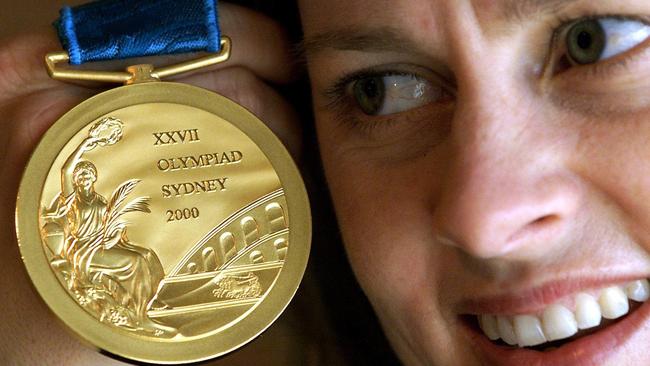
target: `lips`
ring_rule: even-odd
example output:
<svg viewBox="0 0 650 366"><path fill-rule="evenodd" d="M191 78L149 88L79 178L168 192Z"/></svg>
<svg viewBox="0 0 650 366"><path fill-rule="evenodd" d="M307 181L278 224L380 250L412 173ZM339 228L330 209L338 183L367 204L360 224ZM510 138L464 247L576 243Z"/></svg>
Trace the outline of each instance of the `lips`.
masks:
<svg viewBox="0 0 650 366"><path fill-rule="evenodd" d="M572 309L560 303L551 304L540 312L527 314L503 315L481 314L477 316L482 331L490 340L495 341L500 339L509 345L524 347L541 345L548 342L565 339L575 335L580 331L600 326L602 319L616 319L628 313L630 306L629 301L638 302L645 302L650 296L650 285L647 280L643 279L619 285L612 286L587 293L581 292L575 295Z"/></svg>
<svg viewBox="0 0 650 366"><path fill-rule="evenodd" d="M499 365L531 364L536 365L569 365L598 364L615 350L614 346L633 336L639 329L646 329L643 325L650 317L650 308L647 303L650 296L650 285L646 278L607 286L599 289L584 290L563 295L561 290L556 295L555 301L531 306L527 314L520 310L525 308L520 298L500 299L501 301L481 301L479 307L505 310L509 307L516 310L509 314L503 310L499 314L475 313L467 318L473 317L481 327L468 327L473 340L484 353L484 357ZM568 292L571 288L566 288L564 292ZM518 303L518 307L511 306Z"/></svg>

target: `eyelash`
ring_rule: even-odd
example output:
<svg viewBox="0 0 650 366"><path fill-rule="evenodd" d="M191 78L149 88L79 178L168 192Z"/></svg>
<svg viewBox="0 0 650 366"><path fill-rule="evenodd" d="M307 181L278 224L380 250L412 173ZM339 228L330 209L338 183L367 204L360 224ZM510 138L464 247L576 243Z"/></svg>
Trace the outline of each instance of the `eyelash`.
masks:
<svg viewBox="0 0 650 366"><path fill-rule="evenodd" d="M389 128L394 124L402 122L402 113L385 116L361 116L360 112L348 90L353 83L366 78L394 76L409 76L422 77L415 73L387 69L383 66L381 70L371 68L358 71L344 76L324 92L325 97L330 101L324 107L335 112L336 120L350 128L353 128L369 136L379 128ZM650 16L628 16L617 14L602 14L591 13L578 17L558 17L552 21L551 26L554 30L549 41L549 54L546 64L552 70L565 54L561 53L557 55L554 50L558 48L562 35L573 25L581 21L587 20L608 18L624 20L637 21L650 25ZM588 76L592 78L600 78L607 77L620 68L627 68L628 64L638 53L633 50L645 46L650 54L650 38L631 50L607 60L594 64L582 66L572 66L572 69L578 69L582 72L588 72ZM552 76L558 75L553 73Z"/></svg>
<svg viewBox="0 0 650 366"><path fill-rule="evenodd" d="M390 70L381 71L370 68L355 72L352 73L343 77L332 86L325 91L324 95L332 101L325 107L332 107L346 97L347 89L355 82L369 78L395 76L418 76L413 73Z"/></svg>
<svg viewBox="0 0 650 366"><path fill-rule="evenodd" d="M354 72L341 78L332 86L323 93L329 101L325 106L326 109L334 111L336 120L347 127L356 129L360 132L366 135L371 136L373 132L379 132L377 128L389 128L393 125L401 121L400 118L394 115L382 116L366 116L362 122L352 96L349 95L348 89L356 82L367 78L397 76L417 76L415 73L403 72L392 70L384 70L371 68Z"/></svg>
<svg viewBox="0 0 650 366"><path fill-rule="evenodd" d="M556 55L554 51L559 47L560 37L566 34L569 28L581 21L603 19L612 19L642 22L650 26L650 16L644 16L630 15L589 13L585 15L577 18L573 17L565 17L559 16L553 23L551 28L555 30L552 35L549 44L548 59L545 66L553 71L560 59L567 55L563 54ZM646 40L639 45L628 51L603 61L593 64L581 66L572 66L571 68L578 70L581 72L587 72L587 76L593 78L605 78L611 75L617 69L621 68L626 69L629 62L638 52L633 52L638 48L642 48L650 40ZM554 76L561 73L550 73ZM546 75L545 71L542 75Z"/></svg>

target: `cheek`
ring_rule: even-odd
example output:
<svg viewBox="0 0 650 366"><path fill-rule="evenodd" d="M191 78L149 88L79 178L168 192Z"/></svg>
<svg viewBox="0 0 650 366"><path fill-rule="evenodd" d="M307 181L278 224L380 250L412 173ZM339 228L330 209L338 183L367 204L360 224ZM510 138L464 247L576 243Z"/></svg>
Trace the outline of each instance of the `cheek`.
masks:
<svg viewBox="0 0 650 366"><path fill-rule="evenodd" d="M323 163L348 257L357 278L375 308L378 312L389 311L401 316L422 315L424 308L430 306L435 297L441 247L434 245L430 205L432 195L435 190L430 178L423 175L422 163L416 162L395 163L375 161L366 155L348 151L342 152L327 147L335 144L322 143Z"/></svg>
<svg viewBox="0 0 650 366"><path fill-rule="evenodd" d="M627 228L639 243L650 249L650 190L650 113L642 113L623 119L614 119L603 121L595 121L586 126L581 138L575 157L575 170L596 189L601 192L620 213Z"/></svg>
<svg viewBox="0 0 650 366"><path fill-rule="evenodd" d="M348 258L356 277L375 310L390 341L401 355L416 355L422 359L430 359L427 355L431 349L438 350L444 349L452 337L451 328L446 320L441 284L445 275L451 270L450 259L453 255L450 249L436 244L433 231L432 208L437 189L435 176L426 176L436 162L427 160L394 162L371 159L367 154L336 150L336 144L328 143L321 138L321 151L326 174Z"/></svg>
<svg viewBox="0 0 650 366"><path fill-rule="evenodd" d="M340 227L344 235L346 247L351 260L364 269L362 276L369 271L374 271L373 275L381 274L376 269L367 266L372 263L383 264L388 261L402 258L402 250L406 249L413 250L414 242L413 238L418 236L418 241L425 240L422 227L416 231L417 223L426 220L426 208L419 202L411 200L409 196L418 196L423 193L416 186L404 184L401 173L385 170L379 173L372 163L356 160L346 161L350 156L330 156L325 151L323 157L326 174Z"/></svg>

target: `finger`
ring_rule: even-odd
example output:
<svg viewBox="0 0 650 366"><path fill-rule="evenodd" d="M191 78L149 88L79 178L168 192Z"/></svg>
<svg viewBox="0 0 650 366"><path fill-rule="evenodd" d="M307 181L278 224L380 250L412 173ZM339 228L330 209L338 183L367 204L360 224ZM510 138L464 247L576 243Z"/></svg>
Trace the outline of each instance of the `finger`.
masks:
<svg viewBox="0 0 650 366"><path fill-rule="evenodd" d="M291 55L291 45L285 30L279 23L264 15L244 7L224 2L219 2L218 14L221 32L222 36L228 36L231 40L230 58L225 62L199 70L193 73L208 72L229 67L238 66L247 68L263 79L275 83L286 83L293 80L295 64ZM180 54L131 58L123 60L116 60L88 63L75 67L85 69L122 70L130 65L141 64L153 64L158 67L176 63L201 56L203 54Z"/></svg>
<svg viewBox="0 0 650 366"><path fill-rule="evenodd" d="M223 2L219 2L219 18L222 34L230 37L232 41L231 59L223 66L242 66L248 68L263 79L278 83L285 83L293 79L295 66L291 53L291 45L286 32L280 24L268 17L259 13L243 7Z"/></svg>
<svg viewBox="0 0 650 366"><path fill-rule="evenodd" d="M226 62L203 71L208 71L235 66L246 67L263 79L275 83L287 83L295 76L295 64L290 52L291 46L285 30L279 23L264 15L241 6L219 2L219 20L222 34L231 38L232 44L230 59ZM56 33L51 26L42 25L29 32L11 39L0 41L0 90L13 93L18 92L24 94L36 88L48 87L53 85L47 74L44 64L44 56L50 52L62 51ZM184 55L163 56L127 59L84 64L78 67L83 69L122 70L129 65L144 63L152 63L156 65L167 65L196 56Z"/></svg>
<svg viewBox="0 0 650 366"><path fill-rule="evenodd" d="M55 32L52 28L43 26L33 32L0 41L0 92L0 103L19 95L27 95L41 89L55 86L59 83L49 78L45 67L44 58L47 53L59 50L61 47L58 42Z"/></svg>
<svg viewBox="0 0 650 366"><path fill-rule="evenodd" d="M4 101L0 95L0 110L3 114L3 118L0 118L0 126L8 133L0 135L0 142L6 141L6 145L2 146L7 148L6 153L21 157L28 154L36 143L53 122L67 111L92 95L93 93L83 88L66 85L55 85L20 96ZM30 87L35 88L35 84Z"/></svg>
<svg viewBox="0 0 650 366"><path fill-rule="evenodd" d="M301 128L298 117L292 106L278 93L247 69L242 67L232 67L217 71L183 78L183 82L215 91L242 105L267 124L285 145L294 158L298 160L301 150Z"/></svg>

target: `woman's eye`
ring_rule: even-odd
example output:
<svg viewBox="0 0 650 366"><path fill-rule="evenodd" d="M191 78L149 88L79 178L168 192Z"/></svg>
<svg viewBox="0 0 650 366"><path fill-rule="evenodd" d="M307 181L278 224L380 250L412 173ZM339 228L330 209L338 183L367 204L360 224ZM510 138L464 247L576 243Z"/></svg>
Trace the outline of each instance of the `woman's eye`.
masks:
<svg viewBox="0 0 650 366"><path fill-rule="evenodd" d="M430 82L414 75L378 75L360 78L351 84L351 94L355 101L364 113L368 115L388 115L416 108L438 100L446 94L442 87L435 86Z"/></svg>
<svg viewBox="0 0 650 366"><path fill-rule="evenodd" d="M650 25L638 20L607 17L581 20L569 26L565 37L567 58L574 65L583 65L592 64L618 55L632 49L646 40L650 37Z"/></svg>

